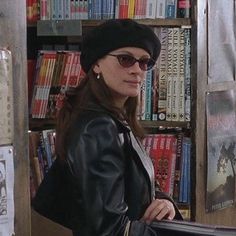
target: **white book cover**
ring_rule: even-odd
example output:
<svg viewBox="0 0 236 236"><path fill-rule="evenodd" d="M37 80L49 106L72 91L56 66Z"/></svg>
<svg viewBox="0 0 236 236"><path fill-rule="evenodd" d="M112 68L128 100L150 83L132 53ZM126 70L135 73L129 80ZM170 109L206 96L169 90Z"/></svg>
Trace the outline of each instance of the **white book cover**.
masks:
<svg viewBox="0 0 236 236"><path fill-rule="evenodd" d="M184 69L185 71L185 47L184 43L185 39L184 33L185 29L181 28L179 30L180 37L178 38L180 39L179 46L179 121L185 121L185 86L184 82L185 78L184 79L185 74Z"/></svg>
<svg viewBox="0 0 236 236"><path fill-rule="evenodd" d="M156 17L156 7L157 1L155 0L147 0L146 13L146 18L155 19Z"/></svg>
<svg viewBox="0 0 236 236"><path fill-rule="evenodd" d="M156 18L165 18L166 6L166 0L156 0Z"/></svg>
<svg viewBox="0 0 236 236"><path fill-rule="evenodd" d="M173 28L173 40L172 59L172 77L171 75L172 80L171 99L171 105L172 103L171 112L171 120L174 121L179 121L179 40L179 28Z"/></svg>

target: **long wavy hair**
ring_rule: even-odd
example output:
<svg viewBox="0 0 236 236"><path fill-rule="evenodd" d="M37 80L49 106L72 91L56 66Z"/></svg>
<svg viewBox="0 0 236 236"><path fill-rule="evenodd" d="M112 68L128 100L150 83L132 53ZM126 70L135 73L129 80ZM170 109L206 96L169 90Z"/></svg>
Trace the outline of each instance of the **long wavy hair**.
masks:
<svg viewBox="0 0 236 236"><path fill-rule="evenodd" d="M81 79L79 86L72 90L68 90L66 93L63 106L60 110L57 117L56 134L56 153L59 159L65 160L66 156L66 138L68 134L69 129L71 125L81 112L87 109L88 105L92 102L98 104L104 108L110 113L117 118L128 123L131 129L135 135L139 138L143 138L144 134L144 130L141 126L138 120L137 114L138 104L138 97L129 97L125 102L123 110L116 107L114 101L111 90L106 84L102 76L97 80L96 75L92 69L91 69L84 78Z"/></svg>

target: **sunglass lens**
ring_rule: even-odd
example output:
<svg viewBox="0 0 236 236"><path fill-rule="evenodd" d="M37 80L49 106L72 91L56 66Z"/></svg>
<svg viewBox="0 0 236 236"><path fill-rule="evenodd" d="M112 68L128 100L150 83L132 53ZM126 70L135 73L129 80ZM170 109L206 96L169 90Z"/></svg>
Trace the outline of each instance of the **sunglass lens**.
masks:
<svg viewBox="0 0 236 236"><path fill-rule="evenodd" d="M117 57L120 64L121 65L124 67L129 67L133 65L136 61L135 58L129 55L118 55Z"/></svg>
<svg viewBox="0 0 236 236"><path fill-rule="evenodd" d="M141 69L145 71L149 70L155 65L155 61L150 58L143 58L138 60L132 56L130 55L116 55L117 58L121 66L125 67L126 68L133 66L136 62L138 62Z"/></svg>
<svg viewBox="0 0 236 236"><path fill-rule="evenodd" d="M151 59L149 58L146 58L139 60L139 65L141 69L146 71L150 69L154 66L155 62Z"/></svg>

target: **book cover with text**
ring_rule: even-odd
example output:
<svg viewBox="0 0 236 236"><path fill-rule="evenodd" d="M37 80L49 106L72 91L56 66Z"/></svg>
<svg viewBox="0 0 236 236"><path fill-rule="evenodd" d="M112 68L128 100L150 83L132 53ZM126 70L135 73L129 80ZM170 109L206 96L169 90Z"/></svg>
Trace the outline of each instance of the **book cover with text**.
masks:
<svg viewBox="0 0 236 236"><path fill-rule="evenodd" d="M207 159L207 181L206 204L206 211L209 212L232 206L235 201L235 182L236 160L236 112L235 90L228 90L226 91L216 91L207 94Z"/></svg>

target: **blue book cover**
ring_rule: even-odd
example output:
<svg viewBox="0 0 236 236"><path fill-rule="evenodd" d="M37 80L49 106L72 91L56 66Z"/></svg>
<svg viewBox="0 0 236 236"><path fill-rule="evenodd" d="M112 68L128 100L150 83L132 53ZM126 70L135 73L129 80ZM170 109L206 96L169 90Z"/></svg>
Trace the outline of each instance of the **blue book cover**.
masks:
<svg viewBox="0 0 236 236"><path fill-rule="evenodd" d="M166 18L176 18L177 10L177 0L166 0L166 11L165 15L166 13Z"/></svg>

